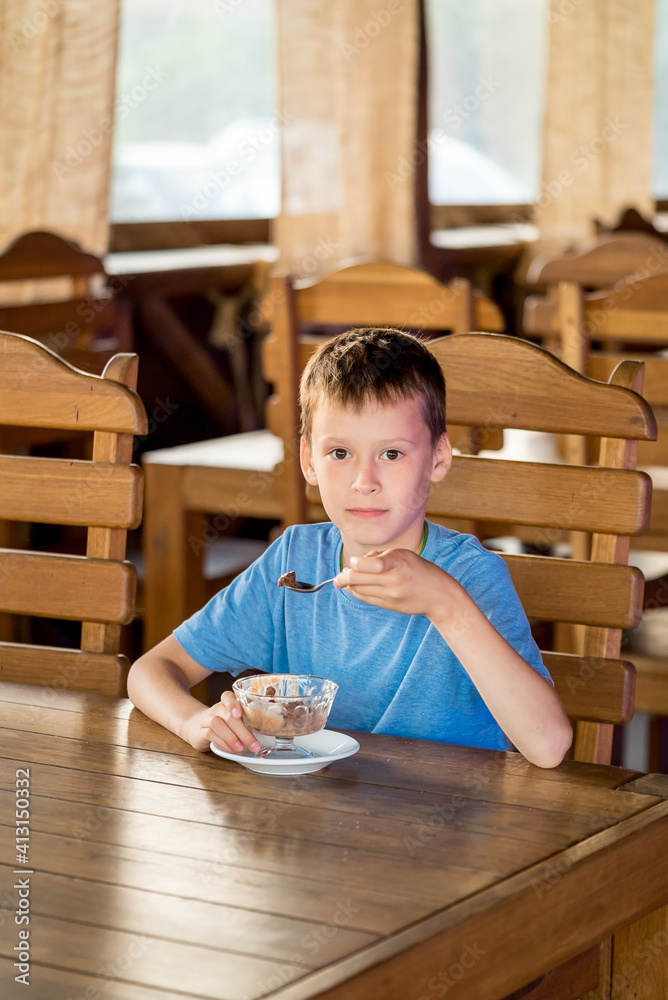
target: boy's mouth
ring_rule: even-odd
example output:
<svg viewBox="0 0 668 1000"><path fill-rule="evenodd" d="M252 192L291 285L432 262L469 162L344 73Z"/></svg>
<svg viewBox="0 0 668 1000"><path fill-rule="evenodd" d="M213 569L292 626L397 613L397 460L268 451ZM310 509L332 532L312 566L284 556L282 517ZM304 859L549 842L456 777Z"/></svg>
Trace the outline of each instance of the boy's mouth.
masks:
<svg viewBox="0 0 668 1000"><path fill-rule="evenodd" d="M348 508L348 513L356 517L365 518L376 518L382 516L387 513L387 509L365 508Z"/></svg>

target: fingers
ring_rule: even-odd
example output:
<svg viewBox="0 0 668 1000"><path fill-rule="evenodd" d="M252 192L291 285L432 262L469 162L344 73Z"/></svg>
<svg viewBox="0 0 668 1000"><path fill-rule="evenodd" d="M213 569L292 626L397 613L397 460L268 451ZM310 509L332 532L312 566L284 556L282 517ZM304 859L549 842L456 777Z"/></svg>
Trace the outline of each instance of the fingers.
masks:
<svg viewBox="0 0 668 1000"><path fill-rule="evenodd" d="M365 573L382 573L392 568L396 564L396 560L390 552L372 552L360 557L351 557L350 562L351 569Z"/></svg>
<svg viewBox="0 0 668 1000"><path fill-rule="evenodd" d="M365 582L362 577L372 577L373 582L377 582L375 578L381 573L385 572L394 567L395 561L389 552L384 553L379 550L374 550L362 557L351 557L350 566L339 573L334 580L334 586L340 589L352 586L350 584Z"/></svg>
<svg viewBox="0 0 668 1000"><path fill-rule="evenodd" d="M210 730L214 734L211 739L224 749L230 752L241 752L245 746L253 752L259 751L260 745L256 737L244 724L242 720L242 709L232 692L224 692L218 704L212 707L209 725Z"/></svg>
<svg viewBox="0 0 668 1000"><path fill-rule="evenodd" d="M339 573L333 580L333 586L337 589L343 589L349 586L349 579L350 571L347 567Z"/></svg>
<svg viewBox="0 0 668 1000"><path fill-rule="evenodd" d="M345 586L350 589L355 588L361 588L364 590L370 590L379 593L384 593L391 589L395 589L401 585L402 579L399 575L388 570L381 574L373 572L368 572L355 569L351 569L345 582Z"/></svg>

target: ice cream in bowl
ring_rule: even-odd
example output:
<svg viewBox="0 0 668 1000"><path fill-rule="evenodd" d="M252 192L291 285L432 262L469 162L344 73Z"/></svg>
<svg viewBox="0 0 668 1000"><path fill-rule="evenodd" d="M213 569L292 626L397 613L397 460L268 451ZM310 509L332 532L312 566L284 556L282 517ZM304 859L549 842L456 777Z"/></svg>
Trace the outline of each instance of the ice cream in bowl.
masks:
<svg viewBox="0 0 668 1000"><path fill-rule="evenodd" d="M237 679L233 685L233 692L242 709L244 724L257 734L275 738L274 744L261 750L257 756L274 758L311 757L311 751L294 743L294 738L314 734L325 727L338 685L334 682L325 678L307 674L261 674Z"/></svg>

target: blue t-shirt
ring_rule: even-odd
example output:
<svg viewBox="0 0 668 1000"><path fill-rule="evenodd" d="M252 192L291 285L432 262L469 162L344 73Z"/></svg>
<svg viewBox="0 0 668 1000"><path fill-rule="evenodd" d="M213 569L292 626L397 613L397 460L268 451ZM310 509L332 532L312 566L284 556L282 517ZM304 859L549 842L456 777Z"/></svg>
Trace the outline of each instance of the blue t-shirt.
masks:
<svg viewBox="0 0 668 1000"><path fill-rule="evenodd" d="M280 575L294 569L297 579L314 582L334 577L339 571L342 542L339 529L330 522L289 527L252 565L173 632L177 641L194 660L211 671L229 671L233 676L249 668L280 673L308 673L333 679L339 686L328 721L328 727L373 732L502 750L510 745L468 675L434 625L423 615L409 615L368 604L344 591L328 586L309 596L276 587ZM474 538L429 522L428 538L422 556L443 568L460 583L498 631L521 656L543 676L549 678L504 561Z"/></svg>

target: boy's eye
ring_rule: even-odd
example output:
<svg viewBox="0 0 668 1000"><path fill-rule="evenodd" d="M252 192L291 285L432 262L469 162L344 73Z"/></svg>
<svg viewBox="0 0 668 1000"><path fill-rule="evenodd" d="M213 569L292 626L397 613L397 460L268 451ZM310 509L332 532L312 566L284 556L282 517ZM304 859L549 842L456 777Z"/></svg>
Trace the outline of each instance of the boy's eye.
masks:
<svg viewBox="0 0 668 1000"><path fill-rule="evenodd" d="M382 453L389 461L394 461L400 457L401 453L398 449L387 449Z"/></svg>
<svg viewBox="0 0 668 1000"><path fill-rule="evenodd" d="M333 457L338 460L342 460L346 458L349 454L347 449L341 448L335 448L332 452Z"/></svg>

